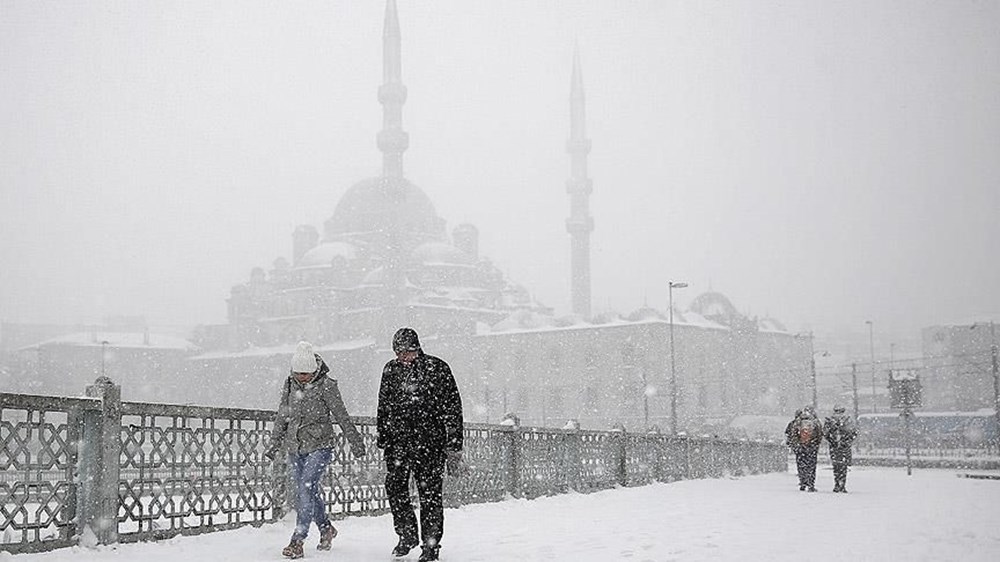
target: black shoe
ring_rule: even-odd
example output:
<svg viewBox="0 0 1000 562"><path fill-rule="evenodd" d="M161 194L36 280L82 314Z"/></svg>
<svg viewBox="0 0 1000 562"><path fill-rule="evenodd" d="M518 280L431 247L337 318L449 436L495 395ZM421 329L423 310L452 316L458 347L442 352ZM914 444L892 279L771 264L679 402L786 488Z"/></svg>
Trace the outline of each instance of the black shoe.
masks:
<svg viewBox="0 0 1000 562"><path fill-rule="evenodd" d="M392 557L402 557L407 555L412 549L416 547L419 543L416 539L400 538L399 542L394 548L392 552Z"/></svg>
<svg viewBox="0 0 1000 562"><path fill-rule="evenodd" d="M434 547L423 547L421 555L418 559L418 562L425 562L438 561L439 559L438 553L440 548Z"/></svg>
<svg viewBox="0 0 1000 562"><path fill-rule="evenodd" d="M809 492L815 492L817 491L815 487L814 486L810 486L808 489Z"/></svg>
<svg viewBox="0 0 1000 562"><path fill-rule="evenodd" d="M799 488L800 491L804 491L806 490L806 486L804 485L800 485Z"/></svg>

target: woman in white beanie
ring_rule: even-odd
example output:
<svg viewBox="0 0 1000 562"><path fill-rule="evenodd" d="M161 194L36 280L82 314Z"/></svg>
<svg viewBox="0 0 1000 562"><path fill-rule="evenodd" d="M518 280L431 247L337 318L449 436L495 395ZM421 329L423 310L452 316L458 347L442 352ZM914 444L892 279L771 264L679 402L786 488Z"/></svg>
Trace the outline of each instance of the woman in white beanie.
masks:
<svg viewBox="0 0 1000 562"><path fill-rule="evenodd" d="M351 421L335 380L327 376L329 368L308 342L299 342L291 361L291 373L285 382L274 423L271 443L264 455L272 459L283 448L287 450L289 466L296 485L296 525L289 544L281 552L287 558L302 558L303 544L311 524L316 523L320 533L319 550L329 550L337 532L326 512L326 507L321 495L320 479L332 458L332 450L338 440L332 424L335 420L350 444L352 456L359 458L366 455L363 438Z"/></svg>

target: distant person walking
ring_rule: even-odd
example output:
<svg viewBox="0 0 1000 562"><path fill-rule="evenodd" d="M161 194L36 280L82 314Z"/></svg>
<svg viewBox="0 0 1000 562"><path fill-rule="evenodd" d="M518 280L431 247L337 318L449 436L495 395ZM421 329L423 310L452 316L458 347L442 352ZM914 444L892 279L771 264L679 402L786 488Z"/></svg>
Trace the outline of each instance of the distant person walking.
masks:
<svg viewBox="0 0 1000 562"><path fill-rule="evenodd" d="M461 453L463 445L463 419L461 398L449 365L444 361L423 352L416 332L410 328L400 328L393 337L392 347L397 357L385 364L380 383L377 412L377 445L384 450L387 472L385 483L398 541L391 555L400 558L422 542L422 552L418 562L438 561L444 526L442 494L443 475L446 469L451 474L461 471ZM419 543L417 521L409 494L409 483L411 476L415 479L420 502Z"/></svg>
<svg viewBox="0 0 1000 562"><path fill-rule="evenodd" d="M834 407L832 416L826 418L824 425L824 432L829 445L829 449L834 475L834 485L833 492L847 493L846 483L848 467L852 462L852 445L858 433L857 428L852 418L847 415L844 407L838 405Z"/></svg>
<svg viewBox="0 0 1000 562"><path fill-rule="evenodd" d="M811 406L807 406L797 412L795 417L786 428L786 441L788 445L795 454L800 491L816 492L815 481L818 451L823 438L823 426Z"/></svg>
<svg viewBox="0 0 1000 562"><path fill-rule="evenodd" d="M328 376L329 368L308 342L299 342L291 361L291 372L284 383L273 429L272 440L264 455L272 459L282 449L286 449L292 477L296 485L296 525L289 544L281 551L284 556L290 558L302 558L304 542L311 523L315 523L320 531L319 550L329 550L337 531L329 519L321 493L320 479L330 462L337 437L332 425L335 420L350 444L351 454L358 459L366 454L362 436L351 421L335 380Z"/></svg>

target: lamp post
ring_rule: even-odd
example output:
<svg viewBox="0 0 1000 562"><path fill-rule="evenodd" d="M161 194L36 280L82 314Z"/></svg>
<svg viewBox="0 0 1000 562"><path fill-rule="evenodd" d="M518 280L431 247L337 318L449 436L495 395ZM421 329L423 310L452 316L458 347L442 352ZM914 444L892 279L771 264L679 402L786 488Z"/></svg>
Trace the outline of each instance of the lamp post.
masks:
<svg viewBox="0 0 1000 562"><path fill-rule="evenodd" d="M671 371L671 430L676 436L677 432L677 404L678 392L675 363L673 319L673 306L672 293L674 289L681 289L686 288L689 284L681 282L668 281L669 314L670 359Z"/></svg>
<svg viewBox="0 0 1000 562"><path fill-rule="evenodd" d="M815 356L814 343L814 334L810 331L808 335L810 354L810 365L812 394L812 405L815 412L818 407L818 395Z"/></svg>
<svg viewBox="0 0 1000 562"><path fill-rule="evenodd" d="M873 340L873 323L870 319L865 321L869 328L870 352L872 386L872 413L877 413L876 400L876 377Z"/></svg>
<svg viewBox="0 0 1000 562"><path fill-rule="evenodd" d="M812 405L815 411L818 407L818 388L815 355L820 352L825 358L830 353L824 350L816 351L814 348L814 334L811 332L795 334L794 338L807 338L809 343L810 358L809 363L812 394Z"/></svg>
<svg viewBox="0 0 1000 562"><path fill-rule="evenodd" d="M105 376L105 363L106 348L109 343L107 340L103 340L100 342L101 346L101 377L104 378Z"/></svg>

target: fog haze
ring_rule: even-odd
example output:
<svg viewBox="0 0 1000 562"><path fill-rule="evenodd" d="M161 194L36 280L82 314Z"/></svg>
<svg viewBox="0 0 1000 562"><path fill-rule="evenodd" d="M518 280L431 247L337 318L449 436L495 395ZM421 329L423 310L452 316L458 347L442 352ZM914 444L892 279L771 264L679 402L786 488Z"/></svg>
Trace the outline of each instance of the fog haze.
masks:
<svg viewBox="0 0 1000 562"><path fill-rule="evenodd" d="M608 2L399 0L404 81L409 93L402 115L411 143L403 158L405 175L427 193L450 228L467 221L480 228L480 252L558 313L569 312L568 156L570 74L574 45L579 48L586 91L591 180L593 309L627 311L646 305L666 309L668 280L689 282L691 288L674 296L682 306L708 288L724 292L743 313L774 316L793 329L864 331L867 318L886 330L910 334L925 325L1000 316L1000 219L1000 2ZM381 80L383 2L0 2L0 320L23 322L96 322L109 315L143 315L157 326L223 323L230 286L246 281L251 269L291 255L291 233L298 224L322 225L351 184L382 172L375 136L383 121L376 93Z"/></svg>

